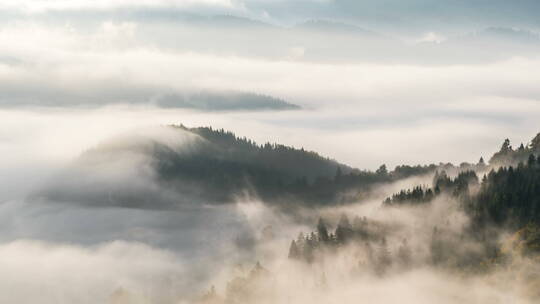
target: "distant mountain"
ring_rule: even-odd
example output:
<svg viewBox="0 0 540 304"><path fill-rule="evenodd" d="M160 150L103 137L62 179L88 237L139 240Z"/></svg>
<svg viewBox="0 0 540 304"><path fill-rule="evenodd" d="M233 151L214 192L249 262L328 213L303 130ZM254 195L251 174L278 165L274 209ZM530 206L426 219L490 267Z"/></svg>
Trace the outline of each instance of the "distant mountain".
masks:
<svg viewBox="0 0 540 304"><path fill-rule="evenodd" d="M161 107L178 108L188 108L209 111L222 111L245 110L287 110L300 109L300 107L280 99L269 96L250 93L238 92L223 93L203 92L191 94L173 94L161 96L155 100L155 104Z"/></svg>
<svg viewBox="0 0 540 304"><path fill-rule="evenodd" d="M540 37L538 34L528 30L523 29L519 29L499 27L492 27L484 30L476 35L476 37L481 37L489 39L498 39L511 41L515 43L540 43Z"/></svg>
<svg viewBox="0 0 540 304"><path fill-rule="evenodd" d="M311 20L301 23L295 26L294 29L301 30L317 31L323 33L327 33L331 32L336 33L352 34L364 36L372 38L379 37L381 36L379 34L372 31L367 30L357 26L344 23L337 22L324 20Z"/></svg>
<svg viewBox="0 0 540 304"><path fill-rule="evenodd" d="M483 30L475 32L453 39L455 42L474 43L505 43L509 45L540 45L540 34L524 29L519 29L503 27L490 27Z"/></svg>
<svg viewBox="0 0 540 304"><path fill-rule="evenodd" d="M231 15L217 15L208 18L209 25L210 24L223 26L236 27L240 27L238 28L246 27L269 28L275 27L267 23L261 21L248 18Z"/></svg>
<svg viewBox="0 0 540 304"><path fill-rule="evenodd" d="M63 88L47 88L37 85L31 90L18 90L12 91L6 90L0 93L0 105L13 107L26 106L53 107L97 107L117 104L150 105L166 108L183 108L204 111L234 111L277 110L289 110L300 109L300 106L290 103L278 98L265 95L238 91L219 92L206 90L196 91L178 91L167 88L139 88L124 85L116 86L104 86L99 89L90 89L80 93L74 93ZM38 99L32 96L39 96Z"/></svg>

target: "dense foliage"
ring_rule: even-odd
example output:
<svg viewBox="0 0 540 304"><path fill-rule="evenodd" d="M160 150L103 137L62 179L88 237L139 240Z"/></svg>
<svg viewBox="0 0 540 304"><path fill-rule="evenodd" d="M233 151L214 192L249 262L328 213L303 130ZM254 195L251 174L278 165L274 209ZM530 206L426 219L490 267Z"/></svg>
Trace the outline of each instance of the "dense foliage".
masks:
<svg viewBox="0 0 540 304"><path fill-rule="evenodd" d="M522 252L532 254L540 253L540 159L531 154L526 164L521 163L516 167L502 167L497 170L492 169L480 182L474 171L463 171L454 178L450 178L444 171L435 175L432 188L418 186L410 190L403 190L384 201L382 206L399 208L405 206L425 206L441 195L446 195L446 203L457 204L457 208L469 216L470 220L467 225L456 231L445 227L448 223L434 224L429 243L424 244L429 251L429 263L440 266L479 270L491 264L504 262L505 257L497 231L503 229L508 232L515 233L514 247L520 247ZM338 249L352 242L360 246L368 253L367 262L375 273L384 274L386 268L396 262L401 267L406 267L415 253L408 245L406 239L401 240L399 244L388 244L387 240L394 234L394 229L391 225L356 216L351 224L347 216L343 214L334 232L330 232L324 220L320 218L316 231L306 234L300 234L297 239L291 241L288 258L313 263L321 252ZM475 244L468 249L461 245L468 243ZM389 246L395 250L389 250Z"/></svg>
<svg viewBox="0 0 540 304"><path fill-rule="evenodd" d="M480 191L473 200L469 203L468 207L471 213L477 221L486 222L490 224L503 225L509 225L515 227L521 227L529 223L533 223L540 224L540 159L531 154L528 159L527 163L521 163L515 167L502 167L497 170L492 170L483 178Z"/></svg>
<svg viewBox="0 0 540 304"><path fill-rule="evenodd" d="M433 180L433 185L431 189L425 186L417 186L410 190L402 190L399 192L384 200L383 204L386 206L396 205L429 203L435 198L442 193L446 193L455 197L461 197L468 196L471 188L477 187L479 182L475 171L469 170L457 173L459 174L453 179L449 177L445 171L440 172L436 171Z"/></svg>
<svg viewBox="0 0 540 304"><path fill-rule="evenodd" d="M475 171L466 171L459 173L457 177L453 179L447 176L445 172L435 174L432 188L418 186L410 190L402 190L383 201L383 205L392 206L407 204L417 204L428 203L442 193L458 198L464 209L474 220L477 225L505 225L513 227L522 227L528 223L540 224L540 159L530 153L526 163L520 163L515 167L511 166L492 169L484 175L480 184Z"/></svg>
<svg viewBox="0 0 540 304"><path fill-rule="evenodd" d="M234 133L205 127L190 128L180 125L175 128L196 134L205 140L199 143L195 153L183 154L167 151L155 157L158 161L158 173L163 180L172 184L183 192L190 192L211 201L230 201L236 195L247 192L256 195L269 202L296 202L312 204L326 204L356 200L372 186L376 184L389 182L415 175L428 174L439 167L435 165L423 166L399 166L390 173L384 164L376 172L358 170L321 156L314 152L278 144L267 143L260 145L248 139L237 137Z"/></svg>

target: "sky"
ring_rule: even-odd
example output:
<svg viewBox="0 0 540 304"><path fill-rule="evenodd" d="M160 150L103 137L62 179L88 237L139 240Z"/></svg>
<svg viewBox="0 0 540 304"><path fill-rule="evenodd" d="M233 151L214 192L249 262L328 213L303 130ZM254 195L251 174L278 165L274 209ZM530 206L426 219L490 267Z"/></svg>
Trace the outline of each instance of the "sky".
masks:
<svg viewBox="0 0 540 304"><path fill-rule="evenodd" d="M116 285L161 290L150 278L174 281L188 289L193 283L184 274L193 267L192 258L197 255L211 261L218 256L242 254L243 240L248 243L265 225L283 220L256 202L213 209L187 208L176 213L120 208L74 208L64 205L31 204L26 198L75 162L82 153L116 136L171 124L223 128L261 143L274 142L312 150L353 167L372 170L383 165L477 162L482 155L487 160L508 137L515 147L532 139L540 130L540 2L533 0L408 0L274 0L70 0L3 0L0 4L0 170L0 261L13 261L17 292L0 297L4 302L33 303L40 294L26 294L23 287L33 272L49 279L46 298L67 303L81 302L82 282L77 281L61 296L55 293L56 282L72 280L71 271L91 273L93 267L106 270L102 276L91 275L91 291L100 294ZM242 103L254 95L270 102L276 99L297 105L302 109L256 108L184 108L179 100L197 101L200 94L230 100L243 95ZM132 178L137 172L119 169L110 179L154 186L150 177ZM279 234L288 236L303 227L297 223L287 223ZM145 160L130 160L121 164L131 168L143 164ZM233 240L240 234L240 244L223 246L222 239ZM201 282L206 283L207 271L196 269ZM17 268L29 263L37 267L18 273ZM39 258L45 254L55 272ZM200 223L214 223L204 231ZM63 265L62 256L73 257ZM38 281L31 290L41 288ZM75 261L86 260L83 267ZM208 243L197 242L203 237Z"/></svg>
<svg viewBox="0 0 540 304"><path fill-rule="evenodd" d="M25 152L40 151L43 155L27 155L31 158L53 159L51 154L73 157L90 145L129 127L154 124L185 123L190 126L209 125L226 128L260 142L277 142L309 149L359 168L373 169L384 163L390 165L441 162L474 162L481 156L488 157L506 137L518 144L533 137L537 131L539 64L538 52L540 45L535 18L529 18L537 4L533 1L519 1L510 8L507 1L449 1L445 3L422 0L409 1L406 8L401 1L140 1L3 1L0 11L5 17L0 32L0 103L4 133L35 132L46 138L53 132L77 138L69 146L47 145ZM230 111L213 112L159 107L162 99L197 92L262 94L301 106L301 111L262 112ZM25 139L6 137L5 149L17 151ZM108 123L97 126L78 126L84 119L94 115ZM54 130L59 124L71 124L73 128ZM21 116L28 123L16 125ZM407 24L400 24L396 14ZM14 158L27 154L15 153Z"/></svg>

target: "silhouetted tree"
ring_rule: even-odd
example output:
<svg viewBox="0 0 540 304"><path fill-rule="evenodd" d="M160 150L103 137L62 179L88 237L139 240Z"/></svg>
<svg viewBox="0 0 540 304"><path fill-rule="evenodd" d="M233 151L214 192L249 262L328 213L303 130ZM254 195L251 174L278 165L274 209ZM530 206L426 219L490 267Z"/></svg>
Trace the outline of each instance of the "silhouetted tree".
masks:
<svg viewBox="0 0 540 304"><path fill-rule="evenodd" d="M531 167L536 165L536 159L534 155L535 154L530 154L527 162L528 166L532 166Z"/></svg>
<svg viewBox="0 0 540 304"><path fill-rule="evenodd" d="M324 221L322 218L319 218L319 221L317 225L317 233L320 241L325 244L329 243L330 238L329 240L328 230Z"/></svg>
<svg viewBox="0 0 540 304"><path fill-rule="evenodd" d="M288 258L290 259L294 259L296 260L300 258L301 257L300 252L300 251L297 246L295 241L293 240L292 240L289 251Z"/></svg>
<svg viewBox="0 0 540 304"><path fill-rule="evenodd" d="M386 165L384 164L382 165L376 170L376 174L384 176L388 175L388 171Z"/></svg>
<svg viewBox="0 0 540 304"><path fill-rule="evenodd" d="M342 214L342 215L339 222L335 232L337 242L342 244L345 243L350 240L353 234L353 232L352 227L346 214Z"/></svg>

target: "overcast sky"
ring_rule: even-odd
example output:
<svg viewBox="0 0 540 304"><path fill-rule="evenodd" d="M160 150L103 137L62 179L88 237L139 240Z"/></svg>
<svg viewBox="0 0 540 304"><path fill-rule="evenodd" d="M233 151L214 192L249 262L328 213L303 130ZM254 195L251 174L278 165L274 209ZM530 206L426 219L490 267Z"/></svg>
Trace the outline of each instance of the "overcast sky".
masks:
<svg viewBox="0 0 540 304"><path fill-rule="evenodd" d="M347 20L359 24L367 24L383 27L390 25L407 29L421 30L422 27L431 26L450 28L451 27L480 26L521 26L538 28L539 23L536 12L540 9L540 4L534 0L518 0L514 1L496 0L455 0L445 1L423 0L381 0L377 1L363 0L277 0L273 1L261 0L159 0L155 1L143 0L126 1L122 0L99 1L77 0L72 1L60 0L24 0L20 1L6 0L0 6L6 14L15 13L31 14L69 12L93 15L98 11L102 13L109 11L131 9L146 11L142 16L169 16L176 11L201 14L214 14L218 13L248 16L253 18L270 20L280 23L298 22L307 19L326 18Z"/></svg>
<svg viewBox="0 0 540 304"><path fill-rule="evenodd" d="M488 157L507 136L517 143L528 141L540 129L537 122L540 72L540 40L536 28L537 1L496 1L430 1L424 0L404 1L237 1L233 0L179 1L32 1L1 1L0 10L6 17L0 30L0 104L4 158L58 159L50 155L63 154L59 159L73 157L91 145L128 128L154 124L178 123L223 127L262 142L270 141L308 148L356 167L373 169L382 164L476 161L482 155ZM302 111L208 113L177 108L158 108L163 97L184 95L202 91L215 92L216 96L239 92L272 96L303 107ZM56 133L54 146L35 139L48 137ZM95 117L104 123L80 125L89 117ZM215 17L221 14L252 18L246 19ZM63 143L61 138L74 138ZM323 20L306 24L301 22Z"/></svg>

